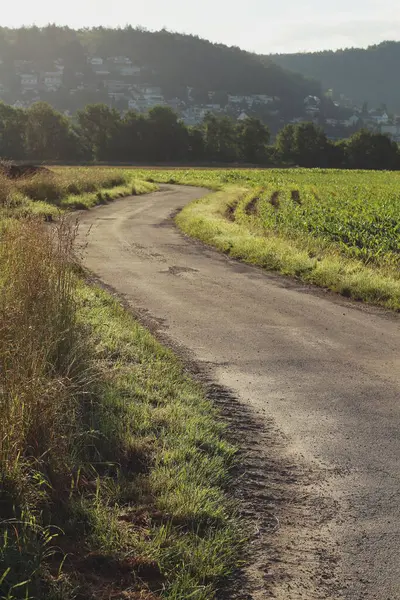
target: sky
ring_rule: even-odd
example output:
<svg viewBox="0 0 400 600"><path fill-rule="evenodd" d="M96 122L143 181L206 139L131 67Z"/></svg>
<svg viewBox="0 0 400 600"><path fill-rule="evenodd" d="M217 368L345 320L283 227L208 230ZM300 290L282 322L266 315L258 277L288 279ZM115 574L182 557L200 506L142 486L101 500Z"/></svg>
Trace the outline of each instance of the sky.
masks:
<svg viewBox="0 0 400 600"><path fill-rule="evenodd" d="M100 25L114 27L128 25L145 27L150 30L167 29L178 32L195 34L212 41L238 46L244 49L264 54L273 53L285 53L349 47L364 47L386 40L400 40L400 0L299 0L143 0L139 1L125 0L70 0L66 1L42 0L19 0L7 5L7 10L2 12L1 25L12 27L34 24L45 25L49 22L76 28Z"/></svg>

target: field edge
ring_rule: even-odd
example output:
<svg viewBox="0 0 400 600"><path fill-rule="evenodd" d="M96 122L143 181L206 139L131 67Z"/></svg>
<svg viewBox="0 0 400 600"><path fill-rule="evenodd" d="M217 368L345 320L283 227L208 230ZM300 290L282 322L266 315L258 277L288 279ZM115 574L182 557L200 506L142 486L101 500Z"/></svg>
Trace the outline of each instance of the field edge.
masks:
<svg viewBox="0 0 400 600"><path fill-rule="evenodd" d="M182 232L205 243L234 258L329 290L356 301L361 301L393 310L400 311L400 280L384 270L367 266L359 260L352 259L344 256L332 246L326 247L321 244L318 248L318 257L315 251L319 241L314 238L314 243L300 238L291 238L272 232L262 234L247 223L240 223L235 220L235 213L239 204L245 198L248 204L258 191L242 187L229 185L184 207L175 218L175 223Z"/></svg>

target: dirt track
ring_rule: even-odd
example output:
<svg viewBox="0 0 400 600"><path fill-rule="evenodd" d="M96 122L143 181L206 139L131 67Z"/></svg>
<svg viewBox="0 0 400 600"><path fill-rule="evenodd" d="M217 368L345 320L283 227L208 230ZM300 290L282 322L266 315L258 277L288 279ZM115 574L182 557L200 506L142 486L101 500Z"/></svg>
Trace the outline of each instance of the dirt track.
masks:
<svg viewBox="0 0 400 600"><path fill-rule="evenodd" d="M198 367L211 383L210 392L220 404L233 434L243 448L244 471L237 490L253 529L251 565L229 597L249 600L273 597L287 600L328 598L400 600L400 333L398 317L376 309L369 309L232 260L181 235L174 227L171 214L188 202L205 194L204 190L164 185L159 193L121 200L82 215L81 236L90 228L85 260L86 266L122 296L145 323Z"/></svg>

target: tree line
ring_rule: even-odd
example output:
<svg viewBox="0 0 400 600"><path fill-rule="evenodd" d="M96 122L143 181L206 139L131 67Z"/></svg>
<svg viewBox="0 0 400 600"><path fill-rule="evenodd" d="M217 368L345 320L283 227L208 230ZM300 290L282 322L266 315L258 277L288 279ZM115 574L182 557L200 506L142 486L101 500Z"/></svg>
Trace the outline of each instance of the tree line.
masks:
<svg viewBox="0 0 400 600"><path fill-rule="evenodd" d="M325 167L367 169L400 169L400 154L398 145L385 135L364 130L359 131L347 139L336 142L329 140L323 130L312 123L288 124L278 134L274 144L270 144L270 131L258 118L247 118L242 121L237 121L226 116L207 115L199 126L186 126L170 108L158 105L145 114L129 111L122 115L118 111L102 104L87 105L72 118L68 118L44 102L39 102L26 109L14 108L5 104L0 104L0 158L12 160L41 161L89 162L95 161L145 163L209 163L271 165L293 164L306 167Z"/></svg>

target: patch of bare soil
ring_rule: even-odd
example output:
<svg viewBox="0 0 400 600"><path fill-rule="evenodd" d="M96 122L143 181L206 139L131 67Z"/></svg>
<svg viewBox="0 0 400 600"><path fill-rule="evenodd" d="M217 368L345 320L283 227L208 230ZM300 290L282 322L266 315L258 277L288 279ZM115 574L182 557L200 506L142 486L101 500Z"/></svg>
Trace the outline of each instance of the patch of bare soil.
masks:
<svg viewBox="0 0 400 600"><path fill-rule="evenodd" d="M259 199L260 198L256 197L251 200L248 203L245 208L245 211L246 215L250 216L258 214L257 213L257 211Z"/></svg>

